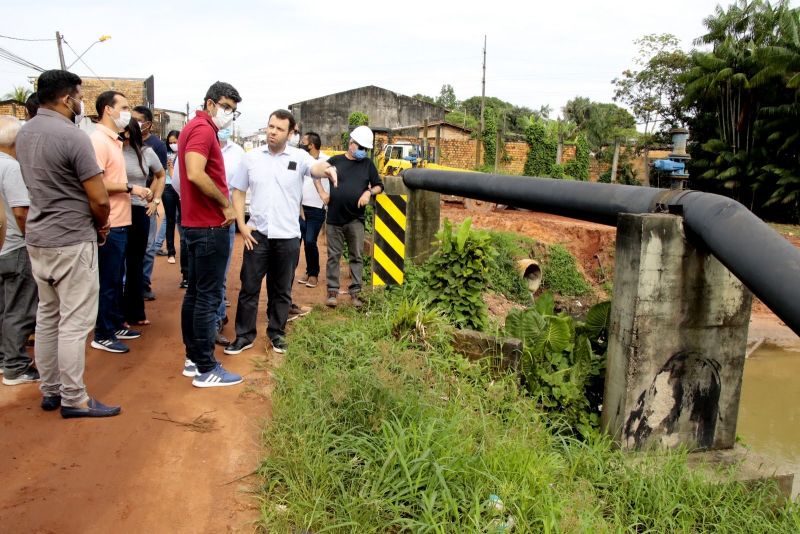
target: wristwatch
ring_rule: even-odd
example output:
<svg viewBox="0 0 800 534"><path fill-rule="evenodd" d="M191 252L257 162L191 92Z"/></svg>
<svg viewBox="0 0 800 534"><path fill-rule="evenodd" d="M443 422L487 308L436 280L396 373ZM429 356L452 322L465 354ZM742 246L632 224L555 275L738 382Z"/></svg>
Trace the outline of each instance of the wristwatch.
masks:
<svg viewBox="0 0 800 534"><path fill-rule="evenodd" d="M131 193L133 189L133 186L128 183L126 183L126 185L127 193Z"/></svg>
<svg viewBox="0 0 800 534"><path fill-rule="evenodd" d="M156 199L153 200L154 204L159 205L161 203L161 199L156 198Z"/></svg>

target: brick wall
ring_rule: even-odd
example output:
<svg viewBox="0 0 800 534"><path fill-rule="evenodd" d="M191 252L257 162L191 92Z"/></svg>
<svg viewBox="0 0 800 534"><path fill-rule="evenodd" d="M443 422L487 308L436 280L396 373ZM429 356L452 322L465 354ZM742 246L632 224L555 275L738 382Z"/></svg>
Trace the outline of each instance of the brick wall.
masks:
<svg viewBox="0 0 800 534"><path fill-rule="evenodd" d="M84 95L84 104L87 116L96 117L97 113L95 104L98 96L103 92L109 90L115 90L125 95L131 108L137 106L146 104L146 99L145 84L143 79L110 79L82 78L83 83L82 88Z"/></svg>
<svg viewBox="0 0 800 534"><path fill-rule="evenodd" d="M475 165L476 141L472 140L463 141L461 140L447 140L443 139L440 143L440 164L442 165L466 169L473 169ZM481 163L483 156L483 152L481 149Z"/></svg>
<svg viewBox="0 0 800 534"><path fill-rule="evenodd" d="M0 102L0 115L5 115L14 116L21 120L26 120L26 109L23 103L11 100Z"/></svg>

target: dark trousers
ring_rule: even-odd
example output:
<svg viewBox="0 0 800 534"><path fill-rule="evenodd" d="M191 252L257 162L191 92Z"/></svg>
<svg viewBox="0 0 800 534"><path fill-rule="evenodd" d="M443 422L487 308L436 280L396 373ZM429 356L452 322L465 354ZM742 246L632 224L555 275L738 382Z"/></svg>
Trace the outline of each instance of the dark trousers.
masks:
<svg viewBox="0 0 800 534"><path fill-rule="evenodd" d="M0 366L8 379L15 379L29 370L33 362L26 351L26 341L35 329L38 294L37 285L32 273L30 259L24 246L0 256Z"/></svg>
<svg viewBox="0 0 800 534"><path fill-rule="evenodd" d="M319 258L319 252L317 244L317 240L322 227L325 221L326 213L325 209L312 207L303 205L303 210L305 218L300 218L301 239L303 242L306 260L306 272L307 276L311 276L318 277L320 271Z"/></svg>
<svg viewBox="0 0 800 534"><path fill-rule="evenodd" d="M188 247L186 243L185 233L181 223L181 211L180 202L178 202L176 212L176 223L178 227L180 246L180 254L179 258L182 280L188 280Z"/></svg>
<svg viewBox="0 0 800 534"><path fill-rule="evenodd" d="M146 319L143 295L144 286L143 279L143 268L144 256L147 249L148 236L150 227L150 218L146 213L147 208L142 206L132 206L132 224L129 231L125 255L125 263L126 269L123 299L123 313L126 321L132 324Z"/></svg>
<svg viewBox="0 0 800 534"><path fill-rule="evenodd" d="M175 239L175 232L177 212L179 209L179 196L171 184L167 184L162 194L162 199L164 207L166 226L166 240L168 256L176 256Z"/></svg>
<svg viewBox="0 0 800 534"><path fill-rule="evenodd" d="M184 228L188 254L188 287L185 293L181 313L182 336L186 350L186 357L195 363L200 373L208 372L216 366L214 354L216 330L216 311L221 301L221 288L224 281L225 268L230 250L228 228L217 227L213 228Z"/></svg>
<svg viewBox="0 0 800 534"><path fill-rule="evenodd" d="M267 301L268 337L272 340L284 336L291 301L291 293L294 270L299 250L299 239L271 239L255 230L252 235L259 243L251 250L244 249L243 261L240 275L241 287L238 298L235 325L236 337L251 342L255 340L259 298L263 278L267 277Z"/></svg>
<svg viewBox="0 0 800 534"><path fill-rule="evenodd" d="M98 247L99 292L98 309L95 331L95 340L116 339L115 331L121 328L123 320L121 304L122 304L123 278L126 246L129 227L121 227L111 228L104 244Z"/></svg>

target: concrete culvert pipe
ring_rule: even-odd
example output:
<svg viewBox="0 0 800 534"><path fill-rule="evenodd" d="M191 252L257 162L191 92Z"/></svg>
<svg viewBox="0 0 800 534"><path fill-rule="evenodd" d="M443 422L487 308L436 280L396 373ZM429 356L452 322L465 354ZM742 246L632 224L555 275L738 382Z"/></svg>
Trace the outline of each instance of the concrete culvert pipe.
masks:
<svg viewBox="0 0 800 534"><path fill-rule="evenodd" d="M527 286L530 292L535 293L540 287L542 279L542 271L537 261L530 259L522 259L517 262L518 271L527 284Z"/></svg>

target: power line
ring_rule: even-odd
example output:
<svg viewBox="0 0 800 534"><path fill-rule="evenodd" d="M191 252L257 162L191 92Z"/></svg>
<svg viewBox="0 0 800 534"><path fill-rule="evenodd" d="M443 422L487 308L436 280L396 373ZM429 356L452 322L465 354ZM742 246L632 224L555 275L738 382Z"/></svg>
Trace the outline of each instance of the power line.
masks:
<svg viewBox="0 0 800 534"><path fill-rule="evenodd" d="M12 36L0 35L0 38L2 38L20 41L33 42L55 41L56 39L51 38L43 39L33 39L14 37Z"/></svg>
<svg viewBox="0 0 800 534"><path fill-rule="evenodd" d="M0 48L0 58L5 59L16 64L42 72L46 70L31 62L4 48Z"/></svg>

